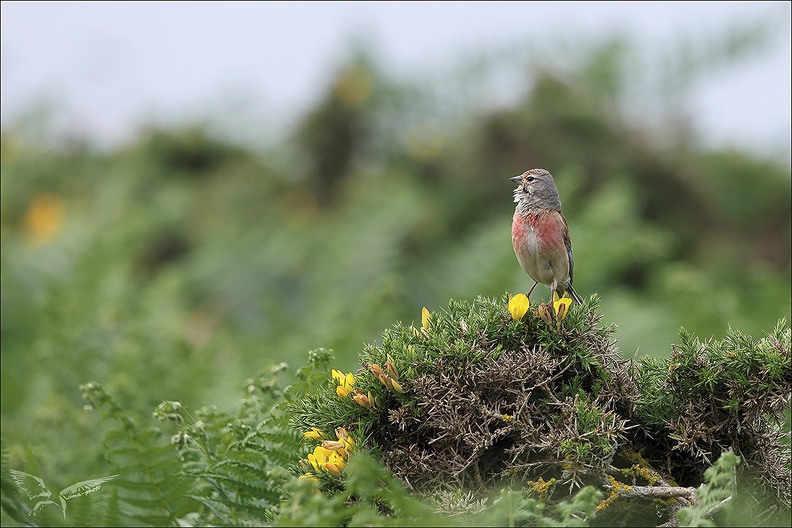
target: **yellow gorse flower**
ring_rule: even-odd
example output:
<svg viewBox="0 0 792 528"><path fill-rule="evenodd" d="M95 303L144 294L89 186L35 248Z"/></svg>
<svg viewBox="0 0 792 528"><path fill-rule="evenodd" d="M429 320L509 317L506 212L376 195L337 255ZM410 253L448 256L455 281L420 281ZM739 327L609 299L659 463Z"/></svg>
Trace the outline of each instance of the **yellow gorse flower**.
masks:
<svg viewBox="0 0 792 528"><path fill-rule="evenodd" d="M565 318L568 312L569 307L572 303L572 299L567 297L563 297L559 299L556 292L554 292L553 299L553 306L555 313L555 318L558 323Z"/></svg>
<svg viewBox="0 0 792 528"><path fill-rule="evenodd" d="M338 440L324 440L321 445L316 446L313 452L307 455L307 462L301 459L300 464L307 469L313 469L313 472L308 471L300 478L317 480L315 475L323 471L335 476L340 476L342 471L346 465L349 455L354 450L355 442L343 427L339 427L335 431ZM317 429L313 427L312 431Z"/></svg>
<svg viewBox="0 0 792 528"><path fill-rule="evenodd" d="M332 378L337 383L336 392L339 397L345 398L354 391L355 376L351 373L345 374L335 369L332 369Z"/></svg>
<svg viewBox="0 0 792 528"><path fill-rule="evenodd" d="M320 431L315 427L312 428L312 429L303 433L304 438L312 439L317 440L322 440L324 436L322 432Z"/></svg>
<svg viewBox="0 0 792 528"><path fill-rule="evenodd" d="M518 320L522 318L528 310L530 306L530 302L527 296L523 293L519 293L510 299L508 305L508 309L513 320Z"/></svg>
<svg viewBox="0 0 792 528"><path fill-rule="evenodd" d="M309 454L307 458L312 467L317 471L326 471L336 476L340 476L341 470L345 467L346 463L343 458L338 452L324 448L323 446L316 446L313 453Z"/></svg>

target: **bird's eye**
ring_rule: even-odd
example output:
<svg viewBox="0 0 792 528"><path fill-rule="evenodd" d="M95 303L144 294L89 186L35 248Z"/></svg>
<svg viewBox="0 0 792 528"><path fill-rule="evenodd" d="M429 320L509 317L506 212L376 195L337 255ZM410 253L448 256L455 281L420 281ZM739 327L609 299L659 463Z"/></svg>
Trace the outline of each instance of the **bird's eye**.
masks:
<svg viewBox="0 0 792 528"><path fill-rule="evenodd" d="M535 181L536 178L532 176L530 176L525 179L529 182L531 182Z"/></svg>

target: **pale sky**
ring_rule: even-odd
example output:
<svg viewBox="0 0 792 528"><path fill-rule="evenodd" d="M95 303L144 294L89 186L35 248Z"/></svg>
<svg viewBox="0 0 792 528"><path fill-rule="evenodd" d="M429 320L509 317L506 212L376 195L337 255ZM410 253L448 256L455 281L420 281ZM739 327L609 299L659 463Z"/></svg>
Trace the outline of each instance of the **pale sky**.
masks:
<svg viewBox="0 0 792 528"><path fill-rule="evenodd" d="M442 73L466 56L537 43L587 41L616 32L632 37L647 55L657 59L682 39L691 41L755 19L773 19L781 21L765 49L734 67L714 72L696 85L688 105L705 140L714 145L734 143L789 158L791 105L790 2L174 2L2 2L2 7L2 123L5 127L44 101L56 107L60 125L106 144L125 140L141 122L155 120L166 123L187 116L203 115L235 98L254 101L262 117L286 125L310 105L337 65L346 57L351 40L361 36L372 45L382 67L391 75L442 83Z"/></svg>

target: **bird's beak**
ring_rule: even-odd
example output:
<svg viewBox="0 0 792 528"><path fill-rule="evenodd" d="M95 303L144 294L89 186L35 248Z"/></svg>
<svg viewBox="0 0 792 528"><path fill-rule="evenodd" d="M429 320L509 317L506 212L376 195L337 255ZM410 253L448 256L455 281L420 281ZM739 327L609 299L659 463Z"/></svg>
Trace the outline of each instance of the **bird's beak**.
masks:
<svg viewBox="0 0 792 528"><path fill-rule="evenodd" d="M509 178L509 180L515 183L520 183L522 179L522 176L520 175L518 176L516 176Z"/></svg>

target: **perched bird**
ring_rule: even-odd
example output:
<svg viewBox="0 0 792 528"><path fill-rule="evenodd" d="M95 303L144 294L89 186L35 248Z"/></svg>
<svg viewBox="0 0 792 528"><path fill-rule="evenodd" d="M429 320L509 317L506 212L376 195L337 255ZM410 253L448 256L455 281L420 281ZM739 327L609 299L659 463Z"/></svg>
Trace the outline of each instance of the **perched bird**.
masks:
<svg viewBox="0 0 792 528"><path fill-rule="evenodd" d="M577 304L583 302L572 286L574 262L568 227L561 209L559 194L551 174L546 169L531 169L520 175L509 179L518 184L513 194L516 205L512 226L512 243L517 258L522 268L535 282L528 294L528 297L537 284L541 283L549 287L552 292L562 296L564 292L568 292Z"/></svg>

